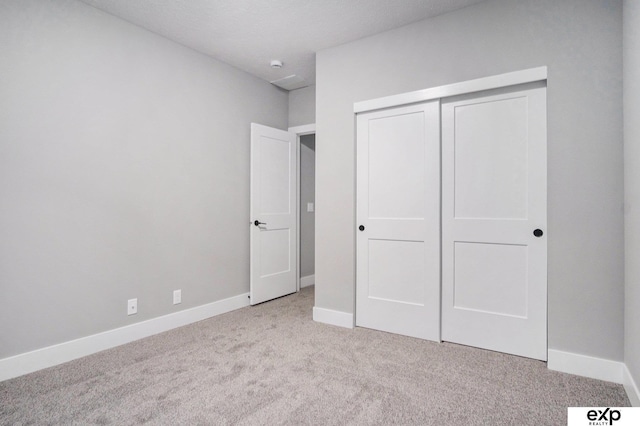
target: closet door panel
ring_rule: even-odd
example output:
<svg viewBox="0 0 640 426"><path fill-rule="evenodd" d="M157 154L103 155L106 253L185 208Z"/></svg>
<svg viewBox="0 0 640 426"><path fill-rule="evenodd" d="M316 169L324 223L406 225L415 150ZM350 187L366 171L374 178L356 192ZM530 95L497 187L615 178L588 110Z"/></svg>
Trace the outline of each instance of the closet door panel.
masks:
<svg viewBox="0 0 640 426"><path fill-rule="evenodd" d="M435 101L417 105L359 114L357 118L357 227L356 325L421 338L440 341L440 202L439 102Z"/></svg>
<svg viewBox="0 0 640 426"><path fill-rule="evenodd" d="M445 99L442 103L442 332L443 340L544 360L547 356L546 136L546 88L543 82Z"/></svg>

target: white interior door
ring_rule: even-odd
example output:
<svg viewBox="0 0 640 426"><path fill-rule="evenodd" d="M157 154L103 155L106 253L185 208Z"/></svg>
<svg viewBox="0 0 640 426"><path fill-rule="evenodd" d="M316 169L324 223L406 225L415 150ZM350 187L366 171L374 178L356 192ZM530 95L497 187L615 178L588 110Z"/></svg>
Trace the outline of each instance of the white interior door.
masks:
<svg viewBox="0 0 640 426"><path fill-rule="evenodd" d="M442 100L442 292L442 340L543 360L547 359L547 335L546 136L546 87L544 82Z"/></svg>
<svg viewBox="0 0 640 426"><path fill-rule="evenodd" d="M357 226L356 325L421 338L440 341L440 200L439 101L359 114L357 118Z"/></svg>
<svg viewBox="0 0 640 426"><path fill-rule="evenodd" d="M296 249L297 245L296 214L297 209L296 190L296 137L294 133L251 123L251 184L250 207L251 222L250 249L250 301L252 305L295 292L297 288L297 262Z"/></svg>

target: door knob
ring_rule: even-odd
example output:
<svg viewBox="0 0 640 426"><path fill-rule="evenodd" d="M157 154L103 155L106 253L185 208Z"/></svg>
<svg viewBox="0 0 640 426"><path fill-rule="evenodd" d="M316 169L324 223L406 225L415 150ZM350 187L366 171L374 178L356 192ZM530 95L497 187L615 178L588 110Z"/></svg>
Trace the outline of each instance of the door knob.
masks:
<svg viewBox="0 0 640 426"><path fill-rule="evenodd" d="M259 220L255 220L254 223L255 226L264 225L266 225L266 223L258 221Z"/></svg>
<svg viewBox="0 0 640 426"><path fill-rule="evenodd" d="M536 229L533 231L533 235L536 237L541 237L543 235L543 231L540 229Z"/></svg>
<svg viewBox="0 0 640 426"><path fill-rule="evenodd" d="M365 226L364 225L360 225L359 228L360 231L364 231L365 230Z"/></svg>

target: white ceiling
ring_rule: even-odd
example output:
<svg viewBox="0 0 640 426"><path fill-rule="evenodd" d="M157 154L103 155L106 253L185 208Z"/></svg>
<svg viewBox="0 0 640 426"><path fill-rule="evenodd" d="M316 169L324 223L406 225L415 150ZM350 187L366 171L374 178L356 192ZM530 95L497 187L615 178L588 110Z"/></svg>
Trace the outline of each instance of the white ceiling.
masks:
<svg viewBox="0 0 640 426"><path fill-rule="evenodd" d="M325 48L332 47L476 3L484 0L81 0L88 4L243 70L267 81L273 81L295 74L304 80L292 88L303 87L315 83L315 52ZM272 59L281 59L285 65L280 69L272 69L269 64Z"/></svg>

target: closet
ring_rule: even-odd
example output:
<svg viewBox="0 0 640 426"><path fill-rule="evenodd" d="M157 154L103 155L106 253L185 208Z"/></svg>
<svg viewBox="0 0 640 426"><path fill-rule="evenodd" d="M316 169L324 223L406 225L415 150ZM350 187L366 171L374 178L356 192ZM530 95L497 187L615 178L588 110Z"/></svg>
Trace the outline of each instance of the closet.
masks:
<svg viewBox="0 0 640 426"><path fill-rule="evenodd" d="M543 67L358 103L355 107L357 127L356 325L436 341L449 341L543 360L547 357L546 112L546 71Z"/></svg>

